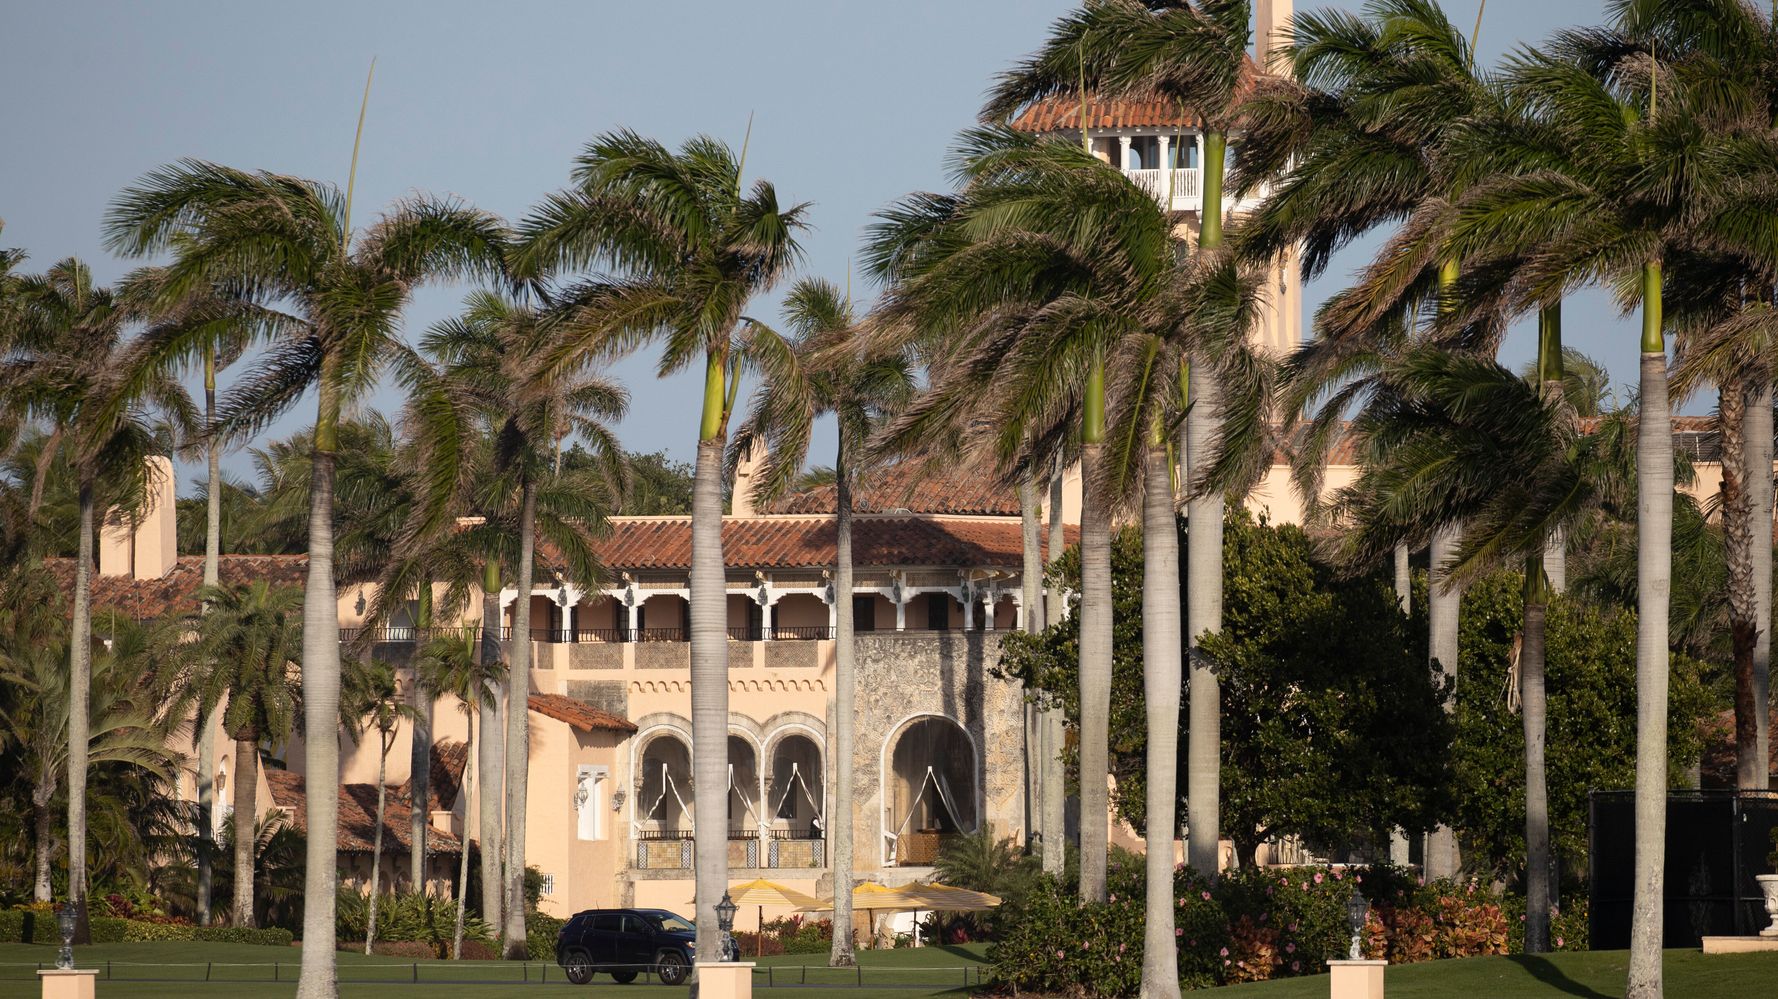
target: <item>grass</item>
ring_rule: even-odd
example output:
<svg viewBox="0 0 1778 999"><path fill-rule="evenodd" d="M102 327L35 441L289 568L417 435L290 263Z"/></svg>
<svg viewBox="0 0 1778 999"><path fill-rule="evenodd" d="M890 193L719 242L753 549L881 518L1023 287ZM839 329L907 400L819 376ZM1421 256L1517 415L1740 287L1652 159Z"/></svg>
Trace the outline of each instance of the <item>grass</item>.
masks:
<svg viewBox="0 0 1778 999"><path fill-rule="evenodd" d="M105 970L108 961L116 978L99 982L103 999L277 999L292 996L300 950L226 944L162 942L100 945L77 950L77 966ZM1386 974L1388 999L1613 999L1622 995L1627 954L1621 952L1563 953L1543 958L1490 957L1392 967ZM415 961L339 953L342 998L354 999L490 999L529 994L661 997L683 993L657 984L617 985L601 974L590 987L568 986L555 966L494 962L419 962L420 983L413 983ZM864 989L857 988L858 971L826 969L823 955L792 955L759 959L754 981L758 991L775 984L782 995L830 995L861 999L901 999L963 992L964 967L975 984L985 948L972 946L860 952ZM1778 953L1705 956L1693 950L1671 950L1664 958L1668 996L1751 996L1771 994L1770 983L1778 977ZM34 963L53 964L55 948L43 946L0 944L0 999L25 999L39 995ZM1328 995L1328 978L1317 976L1230 987L1198 994L1210 999L1320 999ZM275 961L280 981L271 982Z"/></svg>
<svg viewBox="0 0 1778 999"><path fill-rule="evenodd" d="M107 999L280 999L293 996L301 950L248 945L187 942L100 944L76 949L76 966L100 970L99 994ZM418 962L419 983L414 982L416 961L343 952L337 954L342 999L505 999L516 994L569 995L592 991L598 996L660 997L683 994L685 988L667 989L657 983L620 986L602 974L589 986L570 986L554 964L503 962ZM790 955L758 959L754 988L795 986L799 995L835 994L860 999L905 999L961 991L966 972L972 985L978 981L984 947L976 946L859 952L864 988L856 988L860 971L825 968L825 955ZM0 999L24 999L40 994L34 965L53 966L55 947L0 943Z"/></svg>
<svg viewBox="0 0 1778 999"><path fill-rule="evenodd" d="M1627 951L1561 953L1542 957L1484 957L1390 967L1384 976L1388 999L1571 999L1615 999L1624 995ZM1668 950L1664 958L1665 994L1677 997L1722 997L1772 995L1771 981L1778 978L1778 953L1706 956L1695 950ZM1313 976L1228 987L1203 994L1219 999L1324 999L1330 993L1327 976Z"/></svg>

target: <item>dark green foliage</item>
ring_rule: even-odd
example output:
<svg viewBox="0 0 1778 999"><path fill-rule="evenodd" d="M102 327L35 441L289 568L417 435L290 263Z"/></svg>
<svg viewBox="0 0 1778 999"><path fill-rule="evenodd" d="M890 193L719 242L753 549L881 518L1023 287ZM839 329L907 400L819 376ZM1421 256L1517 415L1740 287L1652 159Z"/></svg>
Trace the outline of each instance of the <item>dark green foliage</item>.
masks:
<svg viewBox="0 0 1778 999"><path fill-rule="evenodd" d="M1295 526L1270 526L1237 509L1227 517L1224 553L1224 631L1203 644L1220 665L1223 723L1223 833L1235 840L1241 863L1251 863L1254 847L1267 838L1296 835L1324 844L1378 843L1389 826L1426 830L1449 812L1447 764L1451 727L1425 659L1424 626L1402 616L1388 587L1377 577L1342 578L1314 558L1309 538ZM1114 540L1112 561L1115 633L1111 737L1116 809L1137 828L1143 828L1146 728L1141 669L1141 538L1129 527ZM1037 636L1008 635L1000 670L1060 700L1072 721L1077 718L1075 669L1078 620L1074 617ZM1078 558L1071 551L1059 564L1067 585L1078 586Z"/></svg>
<svg viewBox="0 0 1778 999"><path fill-rule="evenodd" d="M89 918L92 943L141 942L171 940L255 944L288 947L294 937L288 929L260 929L241 927L202 927L180 922L143 920L94 915ZM43 945L60 945L60 936L54 913L43 909L0 909L0 943L31 943Z"/></svg>
<svg viewBox="0 0 1778 999"><path fill-rule="evenodd" d="M527 953L530 960L539 961L553 961L555 957L555 945L561 928L567 921L533 910L526 914Z"/></svg>
<svg viewBox="0 0 1778 999"><path fill-rule="evenodd" d="M442 958L449 957L456 915L456 901L452 898L426 894L402 893L381 895L378 908L377 941L381 943L420 943L429 949L424 956ZM362 949L368 916L368 895L352 888L341 888L336 901L336 936L342 945ZM466 915L464 922L464 940L492 943L492 935L481 919Z"/></svg>
<svg viewBox="0 0 1778 999"><path fill-rule="evenodd" d="M1587 795L1590 790L1630 788L1634 784L1636 618L1632 612L1559 597L1551 603L1547 621L1548 757L1547 773L1552 845L1564 872L1577 873L1586 869ZM1522 616L1522 584L1518 574L1499 574L1467 589L1462 605L1455 761L1463 855L1471 868L1500 879L1515 877L1524 864L1523 726L1507 703L1509 661ZM1701 751L1699 722L1722 706L1704 683L1706 665L1679 653L1672 654L1668 711L1670 782L1678 787Z"/></svg>

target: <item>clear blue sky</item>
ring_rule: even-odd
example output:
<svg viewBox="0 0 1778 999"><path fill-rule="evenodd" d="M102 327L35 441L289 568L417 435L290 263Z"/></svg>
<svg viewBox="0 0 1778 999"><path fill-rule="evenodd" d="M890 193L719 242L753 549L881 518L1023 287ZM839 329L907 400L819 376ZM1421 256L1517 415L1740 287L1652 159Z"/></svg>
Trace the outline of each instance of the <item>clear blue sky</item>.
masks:
<svg viewBox="0 0 1778 999"><path fill-rule="evenodd" d="M102 249L98 226L108 200L148 169L187 156L344 183L366 66L378 59L358 178L359 219L415 189L453 194L512 219L566 180L571 159L596 133L623 125L672 143L705 131L739 144L751 113L755 117L747 173L774 180L782 198L814 202L806 271L842 281L871 213L909 191L944 187L944 157L954 133L971 122L991 75L1037 45L1049 21L1073 5L1065 0L951 0L616 3L609 0L247 3L188 0L177 3L9 1L0 14L0 217L7 223L1 240L31 253L27 271L71 254L84 257L106 281L129 269ZM634 393L631 415L621 428L628 447L690 459L697 397L694 375L657 382L651 359L637 358L617 369ZM1566 25L1598 21L1600 3L1575 0L1491 0L1480 36L1483 61ZM1607 363L1618 384L1635 377L1634 333L1602 296L1588 294L1568 312L1569 341ZM425 290L407 316L413 332L450 313L463 288ZM1313 308L1364 255L1353 251L1306 294ZM1531 357L1533 335L1521 330L1508 343L1504 359L1516 365ZM1451 0L1451 17L1467 29L1475 18L1476 0ZM313 419L306 404L272 431L286 434ZM400 402L385 393L372 403L391 410ZM832 443L816 440L816 462Z"/></svg>

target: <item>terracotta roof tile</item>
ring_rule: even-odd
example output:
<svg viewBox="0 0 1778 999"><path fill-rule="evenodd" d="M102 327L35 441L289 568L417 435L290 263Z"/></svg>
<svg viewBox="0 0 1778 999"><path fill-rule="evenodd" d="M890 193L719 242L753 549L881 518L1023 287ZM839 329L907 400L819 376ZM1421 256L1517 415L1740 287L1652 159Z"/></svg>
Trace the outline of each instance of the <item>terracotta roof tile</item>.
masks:
<svg viewBox="0 0 1778 999"><path fill-rule="evenodd" d="M936 566L1017 567L1022 563L1022 543L1018 521L920 517L864 517L853 522L853 564L862 567ZM725 563L730 567L767 569L820 568L834 564L836 524L828 516L768 516L756 518L724 518L723 535ZM652 518L629 520L614 518L611 533L597 544L602 564L614 570L690 569L690 518ZM1069 527L1067 536L1071 544L1078 536L1077 529Z"/></svg>
<svg viewBox="0 0 1778 999"><path fill-rule="evenodd" d="M452 808L462 787L462 777L467 760L467 743L459 740L441 740L431 746L428 788L428 811L444 811ZM409 782L401 785L399 791L404 798L411 798L411 777Z"/></svg>
<svg viewBox="0 0 1778 999"><path fill-rule="evenodd" d="M1104 99L1089 94L1086 101L1086 118L1089 128L1112 129L1198 127L1201 116L1195 109L1180 107L1176 102L1155 97ZM1063 95L1035 101L1012 117L1010 124L1013 129L1034 132L1072 131L1080 128L1082 102L1078 96ZM1259 73L1256 63L1249 55L1244 61L1236 96L1241 97L1250 91Z"/></svg>
<svg viewBox="0 0 1778 999"><path fill-rule="evenodd" d="M113 608L139 619L158 616L169 610L184 613L197 611L196 591L202 586L203 560L201 556L182 556L168 574L156 579L138 580L125 576L102 576L95 572L92 578L94 609ZM302 586L306 574L307 555L222 555L218 567L221 581L225 586L265 579L279 586ZM75 558L50 558L44 562L64 589L72 591Z"/></svg>
<svg viewBox="0 0 1778 999"><path fill-rule="evenodd" d="M923 476L917 463L902 463L871 471L867 481L853 491L853 506L855 513L914 513L972 515L1017 516L1021 513L1016 491L999 486L992 477L960 469L941 474ZM773 502L769 511L781 514L833 514L836 509L836 489L829 484L791 494Z"/></svg>
<svg viewBox="0 0 1778 999"><path fill-rule="evenodd" d="M635 724L619 716L563 695L553 694L531 694L528 700L529 710L563 722L587 732L606 731L633 733L638 730Z"/></svg>
<svg viewBox="0 0 1778 999"><path fill-rule="evenodd" d="M344 784L339 788L338 851L348 853L369 853L374 844L377 790L374 784ZM299 831L306 832L306 795L304 777L288 770L266 769L265 774L275 804L285 811L288 821ZM402 786L392 786L387 789L384 823L384 847L386 851L406 851L409 847L410 810L406 804ZM428 831L427 851L454 855L460 850L458 838L435 827Z"/></svg>

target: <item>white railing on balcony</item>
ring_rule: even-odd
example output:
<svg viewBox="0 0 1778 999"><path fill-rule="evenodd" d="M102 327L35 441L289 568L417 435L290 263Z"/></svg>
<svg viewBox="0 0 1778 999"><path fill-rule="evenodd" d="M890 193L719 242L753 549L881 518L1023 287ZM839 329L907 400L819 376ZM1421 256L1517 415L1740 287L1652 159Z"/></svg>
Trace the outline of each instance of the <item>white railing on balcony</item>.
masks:
<svg viewBox="0 0 1778 999"><path fill-rule="evenodd" d="M1201 205L1201 171L1196 168L1177 168L1172 170L1156 169L1136 169L1124 171L1133 183L1147 191L1160 203L1167 199L1170 179L1172 200L1171 211L1197 210Z"/></svg>

